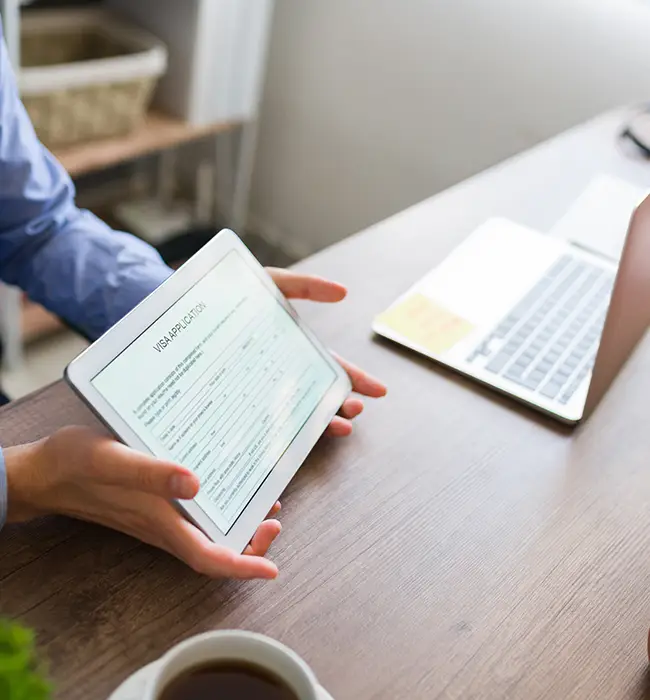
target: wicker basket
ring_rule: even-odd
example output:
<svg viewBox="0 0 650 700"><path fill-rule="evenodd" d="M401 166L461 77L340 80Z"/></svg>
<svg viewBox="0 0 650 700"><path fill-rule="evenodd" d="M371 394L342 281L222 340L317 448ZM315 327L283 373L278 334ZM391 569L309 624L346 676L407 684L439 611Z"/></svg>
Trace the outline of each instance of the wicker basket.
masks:
<svg viewBox="0 0 650 700"><path fill-rule="evenodd" d="M35 11L26 13L21 23L21 61L20 84L21 96L39 137L50 148L128 133L141 124L152 97L158 79L166 70L167 52L163 44L149 34L117 20L113 15L100 10L62 10L58 11Z"/></svg>

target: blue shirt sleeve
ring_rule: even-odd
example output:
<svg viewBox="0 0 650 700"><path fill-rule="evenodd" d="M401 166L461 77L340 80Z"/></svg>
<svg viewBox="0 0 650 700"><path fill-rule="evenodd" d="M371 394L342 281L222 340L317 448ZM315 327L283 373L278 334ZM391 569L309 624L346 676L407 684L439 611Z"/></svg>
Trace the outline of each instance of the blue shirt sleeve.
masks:
<svg viewBox="0 0 650 700"><path fill-rule="evenodd" d="M74 186L63 168L38 140L20 99L4 41L0 45L0 279L23 289L30 297L94 339L98 337L166 279L172 273L152 247L132 236L114 231L88 212L79 210L74 203ZM6 521L7 505L7 483L4 459L0 448L0 530Z"/></svg>
<svg viewBox="0 0 650 700"><path fill-rule="evenodd" d="M19 97L4 41L0 47L0 279L23 289L31 299L41 304L94 339L110 327L170 275L171 271L152 247L131 235L114 231L90 213L78 209L74 203L74 186L64 169L39 141Z"/></svg>

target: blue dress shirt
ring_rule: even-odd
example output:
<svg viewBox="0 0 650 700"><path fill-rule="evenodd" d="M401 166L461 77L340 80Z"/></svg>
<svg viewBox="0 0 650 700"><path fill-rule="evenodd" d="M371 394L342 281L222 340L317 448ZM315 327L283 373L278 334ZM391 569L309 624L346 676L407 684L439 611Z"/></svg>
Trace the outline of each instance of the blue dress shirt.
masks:
<svg viewBox="0 0 650 700"><path fill-rule="evenodd" d="M79 210L74 203L74 186L64 169L39 141L20 99L4 41L0 44L0 280L23 289L32 300L41 304L94 339L98 337L172 274L154 249L134 236L112 230L89 212ZM5 523L7 508L7 484L5 467L0 448L0 530Z"/></svg>

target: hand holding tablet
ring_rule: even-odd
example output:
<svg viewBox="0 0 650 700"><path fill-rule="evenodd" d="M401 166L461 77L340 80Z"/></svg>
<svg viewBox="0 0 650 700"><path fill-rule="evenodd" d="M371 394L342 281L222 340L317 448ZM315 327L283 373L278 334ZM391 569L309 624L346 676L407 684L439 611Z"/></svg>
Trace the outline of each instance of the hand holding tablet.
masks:
<svg viewBox="0 0 650 700"><path fill-rule="evenodd" d="M343 378L346 389L335 401L340 402L347 394L350 386L339 365L326 356L308 331L304 333L291 309L287 310L274 287L263 279L267 276L255 269L255 263L232 234L222 235L220 253L215 256L220 261L229 249L241 247L239 254L256 279L260 279L267 290L275 290L276 295L270 295L281 312L268 305L264 318L285 323L284 328L293 334L294 326L300 329L300 335L285 336L285 342L309 343L299 346L305 350L292 357L302 357L304 366L292 362L292 374L280 371L275 383L285 381L282 401L263 402L257 397L258 413L267 410L260 422L266 430L251 433L250 428L260 427L254 420L247 422L237 419L238 432L255 440L245 443L233 441L234 448L248 445L247 457L254 455L246 467L236 451L234 462L238 464L237 481L230 480L231 489L215 492L214 485L233 474L230 460L219 476L209 472L199 477L206 485L212 477L212 500L203 503L204 512L218 504L210 514L212 524L221 516L221 542L210 532L210 540L205 534L206 528L198 521L199 528L189 523L170 503L171 498L185 499L188 491L179 492L171 486L179 481L196 488L197 462L185 461L186 466L191 463L194 467L190 472L179 466L176 458L169 459L163 450L190 449L190 455L200 447L201 457L208 451L209 445L198 430L202 417L213 412L201 393L186 402L197 413L192 417L183 413L187 407L180 400L189 387L199 388L196 382L183 383L178 381L167 387L161 403L156 403L156 409L134 426L140 431L158 426L158 438L147 437L142 431L140 436L160 440L165 433L166 446L157 452L146 444L144 449L137 445L137 452L104 437L78 429L63 431L41 443L25 448L9 448L6 456L10 462L20 461L25 468L21 474L26 474L28 465L38 463L33 458L36 451L41 458L47 450L48 465L55 461L57 468L50 471L38 470L38 477L51 482L35 489L23 499L12 498L14 506L12 519L24 519L38 512L61 512L122 530L173 553L200 571L213 576L224 575L238 577L273 577L276 572L275 567L261 557L279 531L279 524L272 520L262 521L268 510L274 511L275 497L260 510L262 500L257 503L257 522L250 520L251 508L262 493L267 500L274 491L263 490L270 483L279 493L301 462L300 451L307 453L336 411L336 403L323 407L328 394L330 371L333 387ZM176 323L169 323L170 316L163 318L166 311L178 311L175 303L180 297L192 301L185 293L173 294L173 285L167 283L103 338L112 338L111 352L120 346L118 329L128 320L138 322L138 313L149 300L166 291L162 306L166 307L155 318L165 322L158 325L167 329L161 336L156 327L155 342L146 344L154 356L165 356L174 345L183 350L182 334L189 335L193 325L198 333L209 303L222 301L223 297L206 297L204 310L199 303L189 305L194 313L184 312ZM290 297L306 298L318 301L339 301L346 291L338 285L315 278L274 270L270 274L284 293ZM114 385L128 388L124 393L111 394L111 398L123 408L131 399L138 398L138 404L130 410L136 410L144 399L141 390L144 382L157 376L152 369L153 361L138 362L136 353L121 369L130 375L124 381L106 382L104 390L112 393ZM339 416L334 417L329 430L333 435L344 435L350 431L349 419L361 412L362 404L357 398L344 401ZM361 371L346 365L354 390L372 396L382 396L385 391L381 384L371 379ZM150 306L140 318L141 326L118 354L126 356L125 348L132 347L151 325ZM89 379L101 376L103 362L106 369L116 358L100 354L93 355L99 362ZM193 358L189 358L179 371L182 379L190 380L201 364L195 360L186 371L181 372ZM207 334L199 333L200 343L189 343L191 349L202 344L206 358L210 354L204 339L214 331L212 338L219 334L214 326ZM244 366L244 372L258 389L264 389L264 384L253 376ZM199 275L200 281L216 266L214 257ZM176 428L171 429L161 421L165 418L176 421L176 412L181 416ZM145 425L173 395L165 410L176 409L174 413L160 412L149 425ZM71 367L69 373L72 383L84 376ZM275 358L290 357L290 353L280 352L267 358L269 363ZM273 420L283 408L288 415L281 421ZM239 531L240 541L228 540L228 534ZM116 433L116 423L110 422L104 414L103 418ZM250 533L244 535L243 524L249 522ZM234 383L240 398L244 398L239 383ZM198 428L194 432L185 424L188 420ZM211 390L209 383L202 385L203 394ZM321 426L309 425L316 417L321 421ZM195 283L186 275L185 282L191 288ZM230 419L237 418L236 412L230 411ZM176 273L169 282L177 280L180 275ZM223 329L223 318L219 317L218 324ZM100 407L89 400L97 412ZM153 389L161 384L159 376ZM188 441L178 440L181 433ZM212 255L220 252L213 246ZM162 340L161 346L156 351L156 344ZM72 453L79 459L69 459ZM167 373L167 384L172 382ZM224 237L229 245L223 246ZM246 296L253 301L255 295ZM306 375L310 381L302 382ZM14 469L13 475L22 472ZM177 331L170 336L173 327ZM252 543L245 547L249 538ZM181 359L191 353L190 349ZM292 388L287 395L287 386ZM78 391L83 390L75 384Z"/></svg>

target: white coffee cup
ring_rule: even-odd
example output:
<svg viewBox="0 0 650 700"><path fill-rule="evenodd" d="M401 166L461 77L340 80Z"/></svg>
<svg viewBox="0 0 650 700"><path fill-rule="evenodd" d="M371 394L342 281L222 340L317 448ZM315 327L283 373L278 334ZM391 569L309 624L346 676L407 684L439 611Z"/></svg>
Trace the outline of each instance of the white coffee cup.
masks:
<svg viewBox="0 0 650 700"><path fill-rule="evenodd" d="M155 670L149 678L143 700L158 700L163 690L176 678L191 668L215 661L223 660L248 662L270 671L284 681L295 693L300 700L331 700L330 696L319 685L313 672L303 659L286 646L268 637L250 632L235 630L225 630L206 633L189 639L172 648L157 662Z"/></svg>

